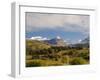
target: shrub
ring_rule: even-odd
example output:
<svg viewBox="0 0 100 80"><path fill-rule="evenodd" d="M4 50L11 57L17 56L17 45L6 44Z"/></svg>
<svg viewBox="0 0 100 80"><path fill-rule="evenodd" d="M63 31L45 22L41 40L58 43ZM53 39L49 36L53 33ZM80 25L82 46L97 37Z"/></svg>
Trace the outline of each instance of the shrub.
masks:
<svg viewBox="0 0 100 80"><path fill-rule="evenodd" d="M32 55L26 55L26 60L32 59Z"/></svg>
<svg viewBox="0 0 100 80"><path fill-rule="evenodd" d="M61 62L65 63L66 64L70 63L69 62L69 57L67 56L63 56L61 60Z"/></svg>
<svg viewBox="0 0 100 80"><path fill-rule="evenodd" d="M76 65L87 64L87 61L84 59L80 57L75 57L77 58L72 58L70 61L71 66L72 65Z"/></svg>
<svg viewBox="0 0 100 80"><path fill-rule="evenodd" d="M89 53L85 52L82 53L81 52L79 56L85 58L83 59L89 60Z"/></svg>
<svg viewBox="0 0 100 80"><path fill-rule="evenodd" d="M36 60L27 60L26 63L26 67L32 67L45 66L55 66L62 65L64 64L58 61L48 60L34 59Z"/></svg>

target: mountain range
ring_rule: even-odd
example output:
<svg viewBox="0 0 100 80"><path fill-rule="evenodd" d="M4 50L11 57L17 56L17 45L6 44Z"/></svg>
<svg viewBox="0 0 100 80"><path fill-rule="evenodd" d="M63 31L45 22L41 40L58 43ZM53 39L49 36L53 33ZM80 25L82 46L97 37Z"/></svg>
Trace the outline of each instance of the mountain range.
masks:
<svg viewBox="0 0 100 80"><path fill-rule="evenodd" d="M88 36L87 38L86 38L82 40L78 43L74 44L70 44L70 47L84 47L89 48L89 43L90 41Z"/></svg>
<svg viewBox="0 0 100 80"><path fill-rule="evenodd" d="M44 41L54 46L67 46L67 44L63 39L58 36L57 37L49 40L46 40Z"/></svg>
<svg viewBox="0 0 100 80"><path fill-rule="evenodd" d="M86 38L80 42L83 44L89 43L90 39L89 41L89 37Z"/></svg>
<svg viewBox="0 0 100 80"><path fill-rule="evenodd" d="M82 40L78 43L72 44L68 44L68 42L65 42L61 37L57 36L57 37L50 39L48 39L40 37L33 37L29 39L34 40L35 40L43 42L53 46L64 46L77 47L89 47L89 40L90 42L89 37L86 38Z"/></svg>

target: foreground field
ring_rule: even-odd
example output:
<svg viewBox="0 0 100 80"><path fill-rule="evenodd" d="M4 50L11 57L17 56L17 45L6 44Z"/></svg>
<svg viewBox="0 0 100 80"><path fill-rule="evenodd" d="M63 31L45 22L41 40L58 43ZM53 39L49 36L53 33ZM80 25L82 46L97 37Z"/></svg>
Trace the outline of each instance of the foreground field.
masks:
<svg viewBox="0 0 100 80"><path fill-rule="evenodd" d="M35 41L26 41L26 67L32 67L47 66L54 66L69 65L78 65L89 64L89 48L82 48L84 47L80 48L82 47L73 48L65 46L52 46L43 42Z"/></svg>

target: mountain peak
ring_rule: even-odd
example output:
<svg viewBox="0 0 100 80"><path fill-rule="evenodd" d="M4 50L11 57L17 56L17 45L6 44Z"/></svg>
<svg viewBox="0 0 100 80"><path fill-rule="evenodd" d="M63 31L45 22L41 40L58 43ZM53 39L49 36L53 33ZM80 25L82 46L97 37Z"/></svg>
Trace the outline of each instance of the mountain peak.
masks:
<svg viewBox="0 0 100 80"><path fill-rule="evenodd" d="M56 36L55 38L48 40L46 42L54 46L66 46L67 45L64 41L60 36Z"/></svg>
<svg viewBox="0 0 100 80"><path fill-rule="evenodd" d="M85 38L85 39L80 42L82 43L89 43L89 37Z"/></svg>
<svg viewBox="0 0 100 80"><path fill-rule="evenodd" d="M61 39L61 37L59 36L57 36L56 39Z"/></svg>

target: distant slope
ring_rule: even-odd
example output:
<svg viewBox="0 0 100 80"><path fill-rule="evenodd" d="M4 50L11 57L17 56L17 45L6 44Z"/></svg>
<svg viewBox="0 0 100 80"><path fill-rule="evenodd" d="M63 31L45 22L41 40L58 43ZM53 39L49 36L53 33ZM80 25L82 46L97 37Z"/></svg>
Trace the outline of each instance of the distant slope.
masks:
<svg viewBox="0 0 100 80"><path fill-rule="evenodd" d="M36 43L39 42L40 43L41 41L43 45L44 44L54 46L68 46L67 42L60 37L61 36L56 36L55 38L49 39L44 37L38 36L39 37L35 36L37 37L32 37L27 39L27 40L36 41ZM34 42L33 41L33 43L34 43ZM43 44L43 42L44 42L44 43Z"/></svg>
<svg viewBox="0 0 100 80"><path fill-rule="evenodd" d="M89 43L90 39L89 41L89 37L86 38L80 42L83 44Z"/></svg>
<svg viewBox="0 0 100 80"><path fill-rule="evenodd" d="M57 37L49 40L45 40L45 42L46 42L53 46L67 46L67 45L64 41L64 40L59 37Z"/></svg>
<svg viewBox="0 0 100 80"><path fill-rule="evenodd" d="M31 40L26 40L26 46L27 48L31 48L33 50L42 49L46 49L50 48L50 45L46 43L42 42L44 41Z"/></svg>
<svg viewBox="0 0 100 80"><path fill-rule="evenodd" d="M84 39L79 43L69 45L72 47L80 47L89 48L89 43L90 41L88 36L87 38Z"/></svg>

